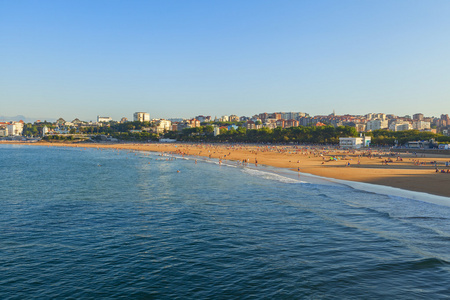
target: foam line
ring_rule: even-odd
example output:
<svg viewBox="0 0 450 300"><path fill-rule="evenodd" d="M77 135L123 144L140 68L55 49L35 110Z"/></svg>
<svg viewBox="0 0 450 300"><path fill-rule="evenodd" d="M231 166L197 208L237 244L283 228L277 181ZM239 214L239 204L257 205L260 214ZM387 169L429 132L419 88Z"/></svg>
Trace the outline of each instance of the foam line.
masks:
<svg viewBox="0 0 450 300"><path fill-rule="evenodd" d="M307 176L313 178L324 179L324 180L348 186L355 189L373 193L391 196L398 197L406 198L438 205L446 206L450 206L450 197L434 195L422 192L412 191L394 187L380 185L368 183L352 181L331 178L319 176L307 173L300 173L304 176Z"/></svg>

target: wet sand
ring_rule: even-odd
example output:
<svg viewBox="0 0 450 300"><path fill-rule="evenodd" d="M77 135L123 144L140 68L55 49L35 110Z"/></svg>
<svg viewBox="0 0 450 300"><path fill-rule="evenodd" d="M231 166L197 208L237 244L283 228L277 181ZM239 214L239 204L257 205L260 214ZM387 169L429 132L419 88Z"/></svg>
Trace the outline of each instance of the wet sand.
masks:
<svg viewBox="0 0 450 300"><path fill-rule="evenodd" d="M85 148L107 148L162 152L171 154L208 157L221 160L228 160L255 165L267 165L275 167L284 168L320 176L338 179L376 184L432 194L441 196L450 197L450 173L437 173L436 168L446 171L450 168L445 166L445 162L450 162L450 155L441 155L405 153L390 153L386 150L343 150L318 146L270 146L214 144L162 144L158 143L142 144L72 143L53 143L39 142L31 145L76 147Z"/></svg>

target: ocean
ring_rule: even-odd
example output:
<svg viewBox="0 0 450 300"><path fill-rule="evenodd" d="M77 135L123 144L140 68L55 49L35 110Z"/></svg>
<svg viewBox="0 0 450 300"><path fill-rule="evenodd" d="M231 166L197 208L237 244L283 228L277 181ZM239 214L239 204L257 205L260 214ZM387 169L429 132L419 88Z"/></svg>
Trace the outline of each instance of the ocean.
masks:
<svg viewBox="0 0 450 300"><path fill-rule="evenodd" d="M361 191L344 185L311 180L301 175L297 178L266 167L243 167L229 161L221 165L215 160L171 158L152 153L128 151L10 145L0 145L0 299L96 299L100 298L163 299L402 299L448 299L450 295L450 207L406 198Z"/></svg>

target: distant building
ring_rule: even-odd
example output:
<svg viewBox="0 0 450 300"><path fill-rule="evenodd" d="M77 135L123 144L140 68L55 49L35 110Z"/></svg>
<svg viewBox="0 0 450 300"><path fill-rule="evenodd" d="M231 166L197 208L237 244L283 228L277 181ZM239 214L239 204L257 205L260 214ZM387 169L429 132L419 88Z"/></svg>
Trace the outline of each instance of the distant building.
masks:
<svg viewBox="0 0 450 300"><path fill-rule="evenodd" d="M172 143L176 142L176 139L164 138L159 139L159 142L162 143Z"/></svg>
<svg viewBox="0 0 450 300"><path fill-rule="evenodd" d="M262 122L265 123L268 118L269 120L269 114L267 113L260 113L258 116L259 120L260 118Z"/></svg>
<svg viewBox="0 0 450 300"><path fill-rule="evenodd" d="M375 120L380 119L378 120L383 120L383 121L387 119L387 118L386 114L382 113L370 113L364 116L367 118L365 119L370 120Z"/></svg>
<svg viewBox="0 0 450 300"><path fill-rule="evenodd" d="M377 113L376 115L375 113L375 118L378 119L383 120L383 121L387 120L386 114L382 113Z"/></svg>
<svg viewBox="0 0 450 300"><path fill-rule="evenodd" d="M120 123L124 123L128 122L128 119L126 117L122 117L120 121Z"/></svg>
<svg viewBox="0 0 450 300"><path fill-rule="evenodd" d="M250 120L248 120L245 124L246 129L250 130L252 129L256 129L256 125L254 121Z"/></svg>
<svg viewBox="0 0 450 300"><path fill-rule="evenodd" d="M23 132L23 128L24 124L22 120L21 122L12 122L7 125L6 125L8 132L8 136L21 136Z"/></svg>
<svg viewBox="0 0 450 300"><path fill-rule="evenodd" d="M194 118L195 119L191 119L186 122L189 124L188 127L193 128L202 126L199 124L201 124L200 121Z"/></svg>
<svg viewBox="0 0 450 300"><path fill-rule="evenodd" d="M189 120L184 120L176 125L176 130L178 131L182 131L183 129L190 128L200 127L200 121L196 119L191 119ZM175 130L174 127L175 126L172 126L172 130Z"/></svg>
<svg viewBox="0 0 450 300"><path fill-rule="evenodd" d="M299 121L298 121L294 119L288 119L285 123L284 128L297 127L299 126Z"/></svg>
<svg viewBox="0 0 450 300"><path fill-rule="evenodd" d="M387 119L392 120L390 119L394 119L397 117L395 115L391 114L387 114L386 117Z"/></svg>
<svg viewBox="0 0 450 300"><path fill-rule="evenodd" d="M356 125L355 123L355 127L358 132L364 132L366 129L366 125L361 123L357 123Z"/></svg>
<svg viewBox="0 0 450 300"><path fill-rule="evenodd" d="M361 137L352 137L342 138L344 137L339 138L339 143L340 147L345 148L354 148L356 149L364 147L370 147L371 140L371 136L365 136Z"/></svg>
<svg viewBox="0 0 450 300"><path fill-rule="evenodd" d="M418 113L413 115L413 120L420 121L424 119L424 115L422 113Z"/></svg>
<svg viewBox="0 0 450 300"><path fill-rule="evenodd" d="M150 117L149 113L143 112L135 112L133 116L133 120L135 121L142 122L148 122L150 121Z"/></svg>
<svg viewBox="0 0 450 300"><path fill-rule="evenodd" d="M373 113L369 113L365 115L365 117L367 120L371 120L373 117Z"/></svg>
<svg viewBox="0 0 450 300"><path fill-rule="evenodd" d="M422 148L429 148L429 141L410 141L406 143L409 148L419 149Z"/></svg>
<svg viewBox="0 0 450 300"><path fill-rule="evenodd" d="M411 124L408 122L403 122L399 121L401 122L393 123L389 126L389 130L394 131L402 131L411 130L412 128Z"/></svg>
<svg viewBox="0 0 450 300"><path fill-rule="evenodd" d="M302 117L304 117L308 114L301 112L279 112L278 114L280 115L281 119L288 120L292 119L297 120Z"/></svg>
<svg viewBox="0 0 450 300"><path fill-rule="evenodd" d="M427 122L419 120L413 122L413 129L420 130L424 130L431 129L431 125L430 122Z"/></svg>
<svg viewBox="0 0 450 300"><path fill-rule="evenodd" d="M409 123L404 123L402 124L397 124L395 128L395 131L405 131L410 130L412 129L412 125Z"/></svg>
<svg viewBox="0 0 450 300"><path fill-rule="evenodd" d="M112 118L110 117L105 117L97 116L97 122L100 123L108 122L112 121Z"/></svg>
<svg viewBox="0 0 450 300"><path fill-rule="evenodd" d="M377 119L375 120L371 120L367 122L366 127L366 131L372 131L382 129L387 129L388 127L388 121L386 120Z"/></svg>
<svg viewBox="0 0 450 300"><path fill-rule="evenodd" d="M46 126L44 126L42 130L42 135L44 136L49 132L49 128Z"/></svg>
<svg viewBox="0 0 450 300"><path fill-rule="evenodd" d="M229 117L229 121L232 122L239 122L239 117L236 115L230 115Z"/></svg>
<svg viewBox="0 0 450 300"><path fill-rule="evenodd" d="M301 117L299 120L301 126L307 126L314 123L315 122L317 122L311 117Z"/></svg>
<svg viewBox="0 0 450 300"><path fill-rule="evenodd" d="M7 126L0 126L0 137L4 137L8 136L8 130Z"/></svg>
<svg viewBox="0 0 450 300"><path fill-rule="evenodd" d="M268 119L263 125L263 127L270 128L268 129L273 129L277 128L276 121L274 122L267 121L272 119Z"/></svg>
<svg viewBox="0 0 450 300"><path fill-rule="evenodd" d="M199 115L194 118L198 120L201 122L210 122L211 120L211 116L207 116Z"/></svg>
<svg viewBox="0 0 450 300"><path fill-rule="evenodd" d="M163 133L171 130L172 128L172 122L168 120L162 119L155 121L156 129L156 133Z"/></svg>

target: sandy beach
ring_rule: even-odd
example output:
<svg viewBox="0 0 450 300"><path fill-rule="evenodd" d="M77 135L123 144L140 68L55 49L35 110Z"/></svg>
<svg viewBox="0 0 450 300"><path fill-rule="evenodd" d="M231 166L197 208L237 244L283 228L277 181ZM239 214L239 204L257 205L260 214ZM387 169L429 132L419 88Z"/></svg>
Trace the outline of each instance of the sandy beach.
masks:
<svg viewBox="0 0 450 300"><path fill-rule="evenodd" d="M55 143L39 142L31 145L88 148L105 148L160 152L171 154L207 157L222 160L235 161L240 163L256 165L267 165L330 178L376 184L432 194L441 196L450 197L450 173L446 173L450 168L445 164L450 162L450 156L446 155L405 153L390 153L386 150L344 150L319 146L248 145L208 144L184 144L179 143L169 144L152 143L145 144L67 143Z"/></svg>

